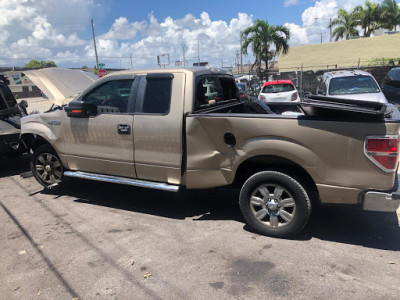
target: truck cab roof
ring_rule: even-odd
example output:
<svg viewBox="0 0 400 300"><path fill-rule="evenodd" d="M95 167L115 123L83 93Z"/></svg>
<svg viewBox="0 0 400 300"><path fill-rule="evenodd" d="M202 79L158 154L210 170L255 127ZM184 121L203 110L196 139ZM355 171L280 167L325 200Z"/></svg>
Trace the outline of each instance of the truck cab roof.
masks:
<svg viewBox="0 0 400 300"><path fill-rule="evenodd" d="M128 70L116 72L114 72L105 76L107 78L112 77L110 76L127 75L131 74L134 75L138 74L161 73L168 73L181 72L193 74L194 76L198 76L208 74L221 74L232 75L231 73L225 70L220 68L204 67L185 67L181 68L164 68L150 69L132 70Z"/></svg>

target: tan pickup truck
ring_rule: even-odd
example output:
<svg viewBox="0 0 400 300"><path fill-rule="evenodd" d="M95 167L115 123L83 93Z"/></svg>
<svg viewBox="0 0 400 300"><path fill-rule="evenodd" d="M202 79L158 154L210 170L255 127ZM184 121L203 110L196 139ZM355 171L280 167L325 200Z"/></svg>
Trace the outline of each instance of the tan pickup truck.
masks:
<svg viewBox="0 0 400 300"><path fill-rule="evenodd" d="M189 189L206 189L224 186L240 187L240 208L247 223L259 233L277 237L286 237L297 233L307 224L313 205L320 203L362 204L366 210L395 211L400 203L396 175L399 147L399 122L363 113L363 107L353 114L340 106L329 115L315 113L322 105L304 103L302 113L274 113L267 107L238 93L233 76L218 69L200 68L187 69L179 68L120 72L111 74L95 82L68 105L58 106L45 113L27 116L22 119L22 139L32 150L31 169L37 181L46 187L52 188L62 183L66 176L144 187L176 192L182 187Z"/></svg>

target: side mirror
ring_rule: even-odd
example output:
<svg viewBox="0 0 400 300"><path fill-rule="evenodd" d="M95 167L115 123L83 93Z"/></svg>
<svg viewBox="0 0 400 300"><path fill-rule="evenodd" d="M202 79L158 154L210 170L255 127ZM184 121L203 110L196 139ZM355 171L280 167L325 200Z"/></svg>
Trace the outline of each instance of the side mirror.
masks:
<svg viewBox="0 0 400 300"><path fill-rule="evenodd" d="M28 104L26 100L22 100L18 105L20 111L22 115L23 116L28 115L26 107L27 109L28 105Z"/></svg>
<svg viewBox="0 0 400 300"><path fill-rule="evenodd" d="M325 96L325 92L324 94L323 90L318 90L317 94L320 95Z"/></svg>
<svg viewBox="0 0 400 300"><path fill-rule="evenodd" d="M85 103L81 101L73 101L68 104L69 105L63 108L66 112L68 117L83 118L88 118L88 117L97 115L97 105Z"/></svg>
<svg viewBox="0 0 400 300"><path fill-rule="evenodd" d="M20 107L27 108L28 106L28 104L26 100L22 100L19 104Z"/></svg>

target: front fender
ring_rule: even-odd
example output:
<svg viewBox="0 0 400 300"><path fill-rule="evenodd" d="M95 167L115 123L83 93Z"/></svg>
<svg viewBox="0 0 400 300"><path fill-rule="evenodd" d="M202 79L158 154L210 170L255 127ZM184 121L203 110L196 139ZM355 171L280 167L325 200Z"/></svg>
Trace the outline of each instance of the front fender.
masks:
<svg viewBox="0 0 400 300"><path fill-rule="evenodd" d="M58 153L62 152L62 144L60 141L60 126L56 126L48 120L48 116L43 114L37 114L31 115L25 117L21 119L21 137L23 140L25 136L29 135L33 135L34 137L39 136L48 142L56 151Z"/></svg>

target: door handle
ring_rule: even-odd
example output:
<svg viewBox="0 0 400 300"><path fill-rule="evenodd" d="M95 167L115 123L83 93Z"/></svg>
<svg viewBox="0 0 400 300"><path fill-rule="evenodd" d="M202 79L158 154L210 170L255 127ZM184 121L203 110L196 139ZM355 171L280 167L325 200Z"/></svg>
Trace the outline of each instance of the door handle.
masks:
<svg viewBox="0 0 400 300"><path fill-rule="evenodd" d="M131 127L130 125L122 124L118 124L117 128L118 130L118 134L131 134Z"/></svg>

